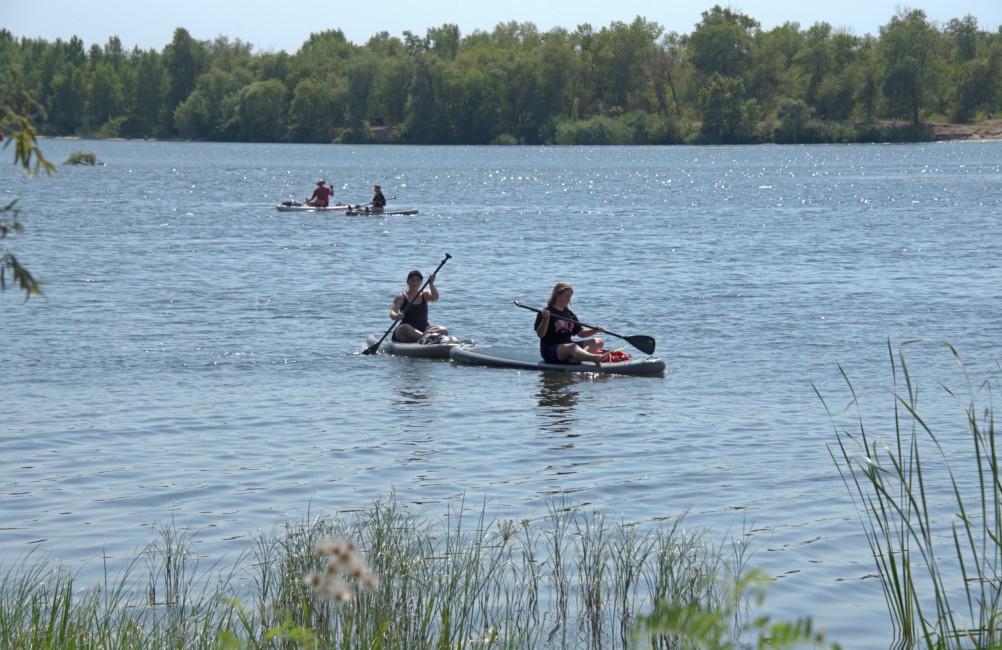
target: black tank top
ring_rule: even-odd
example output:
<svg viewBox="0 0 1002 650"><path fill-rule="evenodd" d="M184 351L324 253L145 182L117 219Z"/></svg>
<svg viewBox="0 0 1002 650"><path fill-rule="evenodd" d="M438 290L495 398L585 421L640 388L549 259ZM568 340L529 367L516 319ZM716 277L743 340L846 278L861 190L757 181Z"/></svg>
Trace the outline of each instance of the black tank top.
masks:
<svg viewBox="0 0 1002 650"><path fill-rule="evenodd" d="M409 302L405 294L400 308L405 311L403 322L422 331L427 329L429 325L428 318L428 305L422 293L415 297L415 301L420 298L420 302L416 302L412 307L408 308Z"/></svg>

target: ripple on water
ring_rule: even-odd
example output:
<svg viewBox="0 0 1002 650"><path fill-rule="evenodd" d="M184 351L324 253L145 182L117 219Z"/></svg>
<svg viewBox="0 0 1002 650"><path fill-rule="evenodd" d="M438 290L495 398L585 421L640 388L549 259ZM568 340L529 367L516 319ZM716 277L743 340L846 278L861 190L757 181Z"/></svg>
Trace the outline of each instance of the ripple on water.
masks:
<svg viewBox="0 0 1002 650"><path fill-rule="evenodd" d="M888 343L922 337L955 343L976 379L995 368L998 272L989 244L999 216L999 146L535 148L314 147L94 141L93 149L108 165L98 170L74 169L39 184L12 178L30 220L30 236L18 239L18 258L44 265L47 296L5 310L5 367L18 369L0 429L3 436L0 555L6 559L36 547L97 573L105 554L124 560L158 536L157 521L195 530L199 556L213 561L246 551L254 535L319 512L355 511L394 490L400 500L441 514L460 498L509 518L541 518L554 501L606 513L610 521L647 522L689 513L690 527L709 526L715 538L750 530L754 565L779 578L767 601L776 615L811 614L847 647L864 647L889 627L856 514L828 454L833 428L813 391L816 385L838 414L849 401L839 367L852 377L875 432L890 432ZM541 305L557 279L573 282L578 316L626 334L653 334L671 372L659 379L521 373L360 354L369 333L386 331L388 305L411 267L431 271L447 251L453 256L440 272L432 319L481 344L534 345L531 316L510 301ZM320 218L272 209L318 174L343 179L343 198L369 190L373 177L422 214L415 218ZM912 368L923 386L956 385L956 362L943 348L915 347ZM83 197L112 197L90 229L65 227ZM926 393L930 422L960 423L947 400ZM223 203L214 195L239 167L242 192ZM64 159L77 144L45 142L52 160ZM138 182L159 190L138 200L130 190Z"/></svg>

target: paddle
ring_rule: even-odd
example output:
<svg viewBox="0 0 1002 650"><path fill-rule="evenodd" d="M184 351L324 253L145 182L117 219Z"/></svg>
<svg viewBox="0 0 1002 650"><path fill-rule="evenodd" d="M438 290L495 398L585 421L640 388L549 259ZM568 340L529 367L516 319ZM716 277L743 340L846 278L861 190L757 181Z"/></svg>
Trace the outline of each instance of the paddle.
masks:
<svg viewBox="0 0 1002 650"><path fill-rule="evenodd" d="M625 336L612 332L608 330L604 330L605 333L626 341L639 350L647 354L653 354L656 346L656 341L653 337L642 335ZM542 310L522 304L515 300L514 304L518 306L538 313L542 313ZM570 318L565 318L565 320L579 324L590 329L594 329L594 326L585 324Z"/></svg>
<svg viewBox="0 0 1002 650"><path fill-rule="evenodd" d="M397 319L393 323L376 343L370 346L363 351L363 355L370 355L375 354L383 341L398 325L402 319ZM431 277L437 274L437 273L452 256L446 252L445 257L432 274L428 278L421 287L418 294L422 294L430 281ZM414 304L411 301L403 310L404 314Z"/></svg>

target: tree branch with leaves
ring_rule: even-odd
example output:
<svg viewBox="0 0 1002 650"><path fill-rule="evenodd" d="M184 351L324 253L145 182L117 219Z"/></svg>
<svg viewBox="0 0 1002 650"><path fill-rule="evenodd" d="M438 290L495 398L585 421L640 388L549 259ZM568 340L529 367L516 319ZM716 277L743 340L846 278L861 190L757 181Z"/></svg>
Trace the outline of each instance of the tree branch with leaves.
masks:
<svg viewBox="0 0 1002 650"><path fill-rule="evenodd" d="M4 137L3 149L14 146L14 165L20 165L28 177L35 178L41 170L50 175L56 171L55 167L44 157L38 144L34 121L46 119L45 109L30 92L24 89L16 70L8 69L0 73L0 132ZM41 281L35 279L27 269L23 267L4 242L8 236L23 233L23 226L19 219L19 212L16 198L0 208L0 293L7 289L8 283L25 291L25 301L33 295L42 296Z"/></svg>

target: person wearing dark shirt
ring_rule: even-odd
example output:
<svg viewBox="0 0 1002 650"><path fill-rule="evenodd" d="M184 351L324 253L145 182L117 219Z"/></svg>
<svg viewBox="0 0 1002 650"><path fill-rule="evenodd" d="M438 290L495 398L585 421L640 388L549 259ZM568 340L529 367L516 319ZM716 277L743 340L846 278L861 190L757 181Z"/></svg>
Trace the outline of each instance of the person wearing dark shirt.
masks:
<svg viewBox="0 0 1002 650"><path fill-rule="evenodd" d="M587 329L579 323L576 315L569 307L573 291L572 285L565 282L558 282L554 287L548 300L546 308L537 313L534 328L540 340L540 354L544 362L553 363L573 363L592 362L597 364L607 360L609 355L596 353L604 344L603 338L591 338L605 330L600 326ZM580 336L585 340L574 340L573 336Z"/></svg>
<svg viewBox="0 0 1002 650"><path fill-rule="evenodd" d="M381 185L374 185L374 195L370 204L373 211L380 211L384 209L387 201L381 190Z"/></svg>
<svg viewBox="0 0 1002 650"><path fill-rule="evenodd" d="M421 291L423 276L421 272L415 269L409 272L407 278L407 290L398 294L395 298L389 314L391 319L401 321L394 331L393 341L411 343L415 342L437 343L449 335L446 327L429 325L428 316L428 302L439 300L439 293L435 285L435 274L430 275L426 290Z"/></svg>

